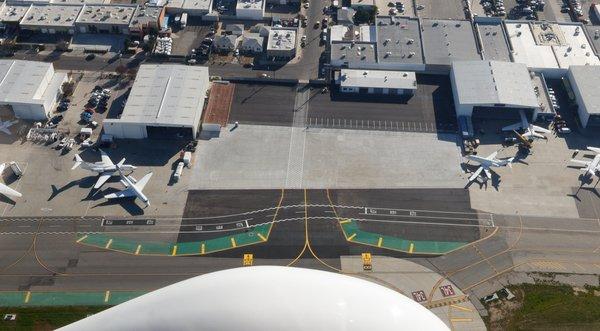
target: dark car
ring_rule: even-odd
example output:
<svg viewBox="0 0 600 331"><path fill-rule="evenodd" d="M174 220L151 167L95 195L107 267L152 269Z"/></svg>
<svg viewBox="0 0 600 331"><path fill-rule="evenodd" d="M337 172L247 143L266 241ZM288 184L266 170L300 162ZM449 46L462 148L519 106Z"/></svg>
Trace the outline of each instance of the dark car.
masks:
<svg viewBox="0 0 600 331"><path fill-rule="evenodd" d="M97 56L93 53L88 54L85 58L87 60L85 61L90 61L94 59Z"/></svg>

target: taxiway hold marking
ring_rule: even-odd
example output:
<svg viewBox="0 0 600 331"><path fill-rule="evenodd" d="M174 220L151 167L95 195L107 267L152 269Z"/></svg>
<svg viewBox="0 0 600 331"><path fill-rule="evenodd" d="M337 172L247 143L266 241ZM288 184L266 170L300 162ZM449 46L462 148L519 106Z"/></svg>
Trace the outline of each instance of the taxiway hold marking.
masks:
<svg viewBox="0 0 600 331"><path fill-rule="evenodd" d="M383 242L383 238L381 237L379 237L377 245L377 247L381 247Z"/></svg>
<svg viewBox="0 0 600 331"><path fill-rule="evenodd" d="M177 245L174 245L172 251L171 256L175 256L177 253Z"/></svg>
<svg viewBox="0 0 600 331"><path fill-rule="evenodd" d="M203 242L201 245L201 254L205 254L205 245Z"/></svg>
<svg viewBox="0 0 600 331"><path fill-rule="evenodd" d="M263 241L267 241L267 240L261 233L257 233L257 236Z"/></svg>
<svg viewBox="0 0 600 331"><path fill-rule="evenodd" d="M450 321L453 322L471 322L474 320L471 318L451 318Z"/></svg>
<svg viewBox="0 0 600 331"><path fill-rule="evenodd" d="M351 222L351 220L347 219L345 220L343 220L338 223L342 224L345 224Z"/></svg>
<svg viewBox="0 0 600 331"><path fill-rule="evenodd" d="M472 312L472 309L465 307L460 306L452 304L451 306L450 304L450 307L461 310L465 311Z"/></svg>
<svg viewBox="0 0 600 331"><path fill-rule="evenodd" d="M84 240L88 237L88 235L84 235L84 236L80 238L75 242L79 243Z"/></svg>
<svg viewBox="0 0 600 331"><path fill-rule="evenodd" d="M236 243L235 238L231 237L230 239L232 247L236 247Z"/></svg>
<svg viewBox="0 0 600 331"><path fill-rule="evenodd" d="M24 302L27 303L30 301L31 295L31 291L27 291Z"/></svg>
<svg viewBox="0 0 600 331"><path fill-rule="evenodd" d="M353 233L353 234L349 236L347 240L350 241L356 236L356 233Z"/></svg>
<svg viewBox="0 0 600 331"><path fill-rule="evenodd" d="M104 300L105 304L106 303L109 301L110 296L110 292L108 289L105 293Z"/></svg>
<svg viewBox="0 0 600 331"><path fill-rule="evenodd" d="M141 251L142 245L138 245L135 252L135 255L139 255L140 251Z"/></svg>
<svg viewBox="0 0 600 331"><path fill-rule="evenodd" d="M113 241L113 239L110 239L106 245L105 248L106 249L110 248L111 245Z"/></svg>
<svg viewBox="0 0 600 331"><path fill-rule="evenodd" d="M414 243L411 242L410 245L409 249L409 253L410 253L412 254L414 250Z"/></svg>

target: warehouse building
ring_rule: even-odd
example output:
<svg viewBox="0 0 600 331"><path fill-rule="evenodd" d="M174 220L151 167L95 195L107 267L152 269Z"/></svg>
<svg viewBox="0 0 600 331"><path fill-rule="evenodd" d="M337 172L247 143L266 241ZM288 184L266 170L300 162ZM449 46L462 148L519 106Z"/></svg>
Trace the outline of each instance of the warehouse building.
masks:
<svg viewBox="0 0 600 331"><path fill-rule="evenodd" d="M93 5L85 4L81 12L75 23L78 32L83 33L104 33L125 34L129 34L129 27L135 12L137 6L125 5Z"/></svg>
<svg viewBox="0 0 600 331"><path fill-rule="evenodd" d="M278 60L288 60L294 58L296 55L296 42L297 32L296 28L290 28L283 27L279 28L271 28L268 38L266 52L267 56L273 59Z"/></svg>
<svg viewBox="0 0 600 331"><path fill-rule="evenodd" d="M471 23L465 20L443 20L421 19L421 33L422 37L424 58L428 72L438 72L447 74L450 70L451 62L456 61L481 60L476 44L475 37Z"/></svg>
<svg viewBox="0 0 600 331"><path fill-rule="evenodd" d="M75 33L75 21L83 7L78 5L32 5L26 13L21 21L20 25L22 29L38 32L52 34L67 34L71 35Z"/></svg>
<svg viewBox="0 0 600 331"><path fill-rule="evenodd" d="M145 64L140 67L121 117L117 119L108 119L104 121L104 132L117 138L134 139L150 138L155 139L192 139L197 136L209 84L209 75L207 67L170 64Z"/></svg>
<svg viewBox="0 0 600 331"><path fill-rule="evenodd" d="M0 13L0 18L1 28L5 29L8 27L16 27L29 9L30 5L9 5L5 2L1 4Z"/></svg>
<svg viewBox="0 0 600 331"><path fill-rule="evenodd" d="M481 117L495 119L520 119L519 111L524 110L530 121L535 119L540 106L529 71L524 64L494 61L457 61L452 64L451 79L457 116L466 118Z"/></svg>
<svg viewBox="0 0 600 331"><path fill-rule="evenodd" d="M417 88L416 76L414 72L394 71L362 70L346 69L342 69L336 79L336 83L339 87L341 93L347 93L374 94L393 95L399 95L408 96L413 95Z"/></svg>
<svg viewBox="0 0 600 331"><path fill-rule="evenodd" d="M0 60L0 105L9 106L14 112L15 117L22 119L39 121L46 120L62 94L62 84L68 80L68 75L65 73L58 73L54 71L53 64L43 62L16 60Z"/></svg>
<svg viewBox="0 0 600 331"><path fill-rule="evenodd" d="M600 77L600 67L596 66L571 66L568 73L568 77L578 108L578 115L582 126L586 128L592 127L596 128L600 127L600 94L598 88L598 77Z"/></svg>
<svg viewBox="0 0 600 331"><path fill-rule="evenodd" d="M265 1L261 0L238 0L236 6L236 18L244 20L262 20L264 16L265 10Z"/></svg>

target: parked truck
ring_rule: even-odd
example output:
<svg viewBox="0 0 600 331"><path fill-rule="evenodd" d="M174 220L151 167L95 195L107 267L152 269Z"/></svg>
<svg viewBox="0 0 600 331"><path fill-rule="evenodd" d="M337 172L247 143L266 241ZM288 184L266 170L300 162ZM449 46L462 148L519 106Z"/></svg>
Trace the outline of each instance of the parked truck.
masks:
<svg viewBox="0 0 600 331"><path fill-rule="evenodd" d="M187 13L183 13L181 16L180 22L180 26L182 29L186 27L187 25L188 14Z"/></svg>

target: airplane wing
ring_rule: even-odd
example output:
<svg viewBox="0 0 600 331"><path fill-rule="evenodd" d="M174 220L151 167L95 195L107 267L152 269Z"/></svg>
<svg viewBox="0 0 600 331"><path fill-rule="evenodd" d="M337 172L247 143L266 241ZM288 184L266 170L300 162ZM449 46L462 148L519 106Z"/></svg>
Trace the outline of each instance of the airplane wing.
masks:
<svg viewBox="0 0 600 331"><path fill-rule="evenodd" d="M538 126L532 125L533 130L538 132L547 133L551 133L551 131L545 128Z"/></svg>
<svg viewBox="0 0 600 331"><path fill-rule="evenodd" d="M1 176L6 166L6 163L2 163L1 165L0 163L0 176Z"/></svg>
<svg viewBox="0 0 600 331"><path fill-rule="evenodd" d="M114 165L114 164L108 155L102 150L100 150L101 156L101 160L104 165Z"/></svg>
<svg viewBox="0 0 600 331"><path fill-rule="evenodd" d="M518 123L517 123L503 127L502 129L503 131L507 131L518 130L522 128L522 123L520 122Z"/></svg>
<svg viewBox="0 0 600 331"><path fill-rule="evenodd" d="M2 183L0 183L0 194L7 196L16 197L22 197L22 194L13 189Z"/></svg>
<svg viewBox="0 0 600 331"><path fill-rule="evenodd" d="M142 191L152 176L154 174L151 172L147 174L134 184L139 191Z"/></svg>
<svg viewBox="0 0 600 331"><path fill-rule="evenodd" d="M98 177L98 179L95 185L94 184L94 189L99 189L111 176L111 174L103 173Z"/></svg>
<svg viewBox="0 0 600 331"><path fill-rule="evenodd" d="M531 133L530 131L531 135L537 138L546 139L546 136L543 135L535 131L531 131Z"/></svg>
<svg viewBox="0 0 600 331"><path fill-rule="evenodd" d="M590 161L586 161L574 159L571 159L570 162L576 163L583 166L587 167L591 163Z"/></svg>
<svg viewBox="0 0 600 331"><path fill-rule="evenodd" d="M468 181L470 182L475 180L480 174L482 172L484 168L482 167L480 167L469 177Z"/></svg>
<svg viewBox="0 0 600 331"><path fill-rule="evenodd" d="M485 168L484 169L485 173L488 179L492 179L492 175L490 170Z"/></svg>
<svg viewBox="0 0 600 331"><path fill-rule="evenodd" d="M498 151L496 151L494 152L487 157L487 159L491 159L489 160L495 159L498 153Z"/></svg>
<svg viewBox="0 0 600 331"><path fill-rule="evenodd" d="M587 149L594 152L598 154L600 154L600 148L592 147L587 147Z"/></svg>
<svg viewBox="0 0 600 331"><path fill-rule="evenodd" d="M104 196L104 198L109 199L114 199L123 198L132 197L136 196L136 192L131 188L129 188L118 192L109 194Z"/></svg>

